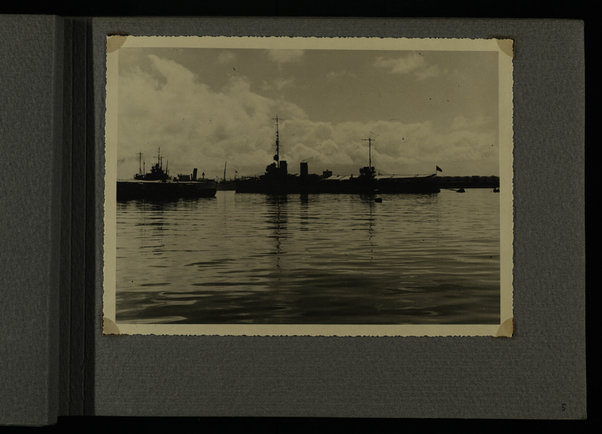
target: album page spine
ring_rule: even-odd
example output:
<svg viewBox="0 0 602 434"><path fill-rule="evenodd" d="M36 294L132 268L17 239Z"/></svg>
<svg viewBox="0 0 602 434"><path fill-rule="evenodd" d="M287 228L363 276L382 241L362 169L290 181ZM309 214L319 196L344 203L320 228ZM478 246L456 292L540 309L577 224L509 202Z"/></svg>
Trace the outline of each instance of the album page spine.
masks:
<svg viewBox="0 0 602 434"><path fill-rule="evenodd" d="M64 277L65 289L61 294L61 306L65 314L62 318L61 329L61 355L63 359L61 373L61 415L78 416L93 414L94 331L93 318L95 305L94 281L96 261L95 226L95 179L94 174L95 160L93 96L91 34L91 17L72 17L65 19L65 97L64 112L65 144L64 149L66 173L63 190L70 200L65 202L69 221L63 223L63 237L67 272Z"/></svg>

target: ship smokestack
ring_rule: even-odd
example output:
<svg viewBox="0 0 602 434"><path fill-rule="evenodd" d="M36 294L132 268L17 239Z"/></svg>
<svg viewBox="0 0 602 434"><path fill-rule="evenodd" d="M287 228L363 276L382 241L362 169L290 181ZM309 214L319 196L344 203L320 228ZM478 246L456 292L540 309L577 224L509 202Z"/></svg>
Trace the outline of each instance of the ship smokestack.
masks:
<svg viewBox="0 0 602 434"><path fill-rule="evenodd" d="M195 181L197 180L197 172L198 174L197 168L194 168L193 171L192 176L192 180Z"/></svg>
<svg viewBox="0 0 602 434"><path fill-rule="evenodd" d="M287 161L284 160L280 162L280 171L281 175L286 176L287 176L288 173L287 168Z"/></svg>
<svg viewBox="0 0 602 434"><path fill-rule="evenodd" d="M308 163L306 162L301 162L300 165L300 175L303 179L304 178L308 176Z"/></svg>

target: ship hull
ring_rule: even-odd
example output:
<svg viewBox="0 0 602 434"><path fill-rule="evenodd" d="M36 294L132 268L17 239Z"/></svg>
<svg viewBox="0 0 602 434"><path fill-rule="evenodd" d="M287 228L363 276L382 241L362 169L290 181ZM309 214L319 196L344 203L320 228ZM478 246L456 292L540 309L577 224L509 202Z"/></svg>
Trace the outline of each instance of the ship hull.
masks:
<svg viewBox="0 0 602 434"><path fill-rule="evenodd" d="M436 176L432 175L426 176L390 178L366 180L360 178L340 179L303 179L299 177L290 175L285 178L271 179L264 177L236 181L236 193L245 193L285 194L306 193L335 193L358 194L375 194L379 193L390 194L424 194L439 193L440 191Z"/></svg>
<svg viewBox="0 0 602 434"><path fill-rule="evenodd" d="M133 180L129 181L117 181L117 201L138 199L151 200L171 200L185 198L214 197L217 189L215 182L198 182L194 181L188 182L172 182Z"/></svg>

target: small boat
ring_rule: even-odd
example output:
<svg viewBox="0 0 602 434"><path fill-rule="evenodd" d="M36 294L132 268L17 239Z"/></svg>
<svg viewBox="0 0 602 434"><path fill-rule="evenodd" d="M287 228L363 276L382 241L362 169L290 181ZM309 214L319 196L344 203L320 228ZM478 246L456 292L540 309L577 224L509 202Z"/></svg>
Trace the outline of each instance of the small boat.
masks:
<svg viewBox="0 0 602 434"><path fill-rule="evenodd" d="M455 191L458 193L465 193L465 189L463 188L459 188L459 189Z"/></svg>

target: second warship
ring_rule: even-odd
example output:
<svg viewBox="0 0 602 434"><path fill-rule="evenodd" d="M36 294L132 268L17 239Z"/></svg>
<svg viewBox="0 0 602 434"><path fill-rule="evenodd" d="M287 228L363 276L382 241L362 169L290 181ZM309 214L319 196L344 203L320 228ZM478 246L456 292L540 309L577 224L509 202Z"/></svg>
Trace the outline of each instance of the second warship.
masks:
<svg viewBox="0 0 602 434"><path fill-rule="evenodd" d="M280 159L280 142L278 124L279 118L275 117L276 135L275 139L276 151L273 162L266 167L265 175L237 179L235 189L237 193L291 194L298 193L337 193L360 194L393 193L410 193L427 194L440 192L436 171L432 174L407 176L391 175L377 175L372 163L372 138L365 139L368 143L369 165L361 168L358 176L333 176L331 171L327 170L320 175L316 174L309 174L307 162L300 162L300 175L289 174L287 161Z"/></svg>

